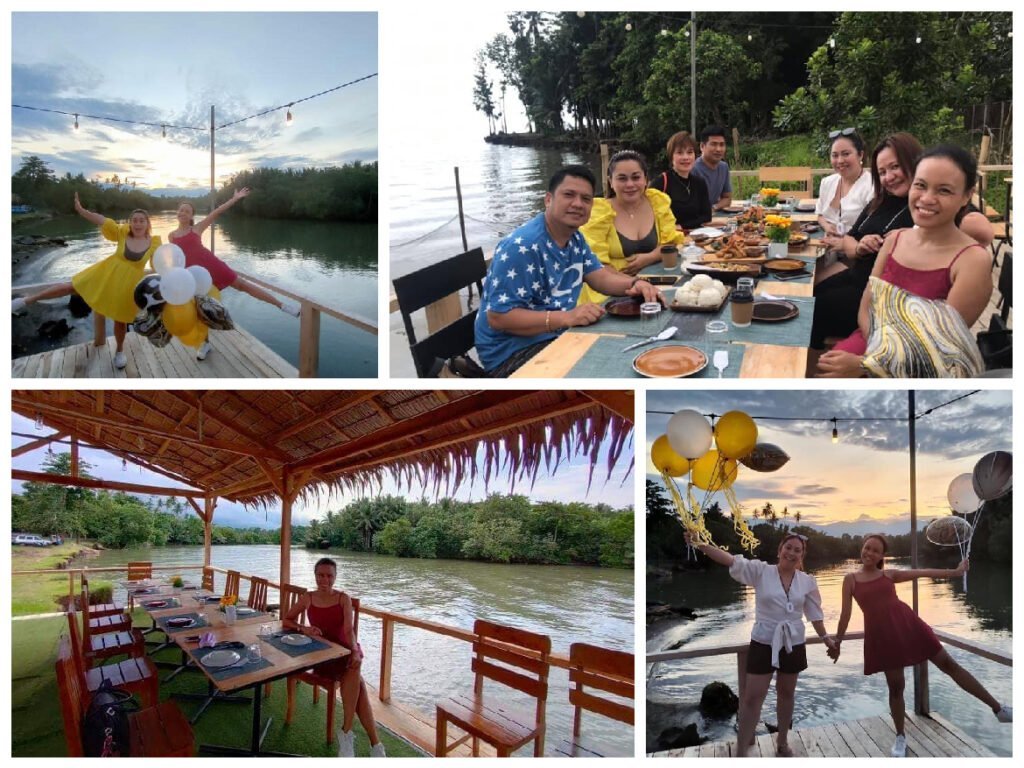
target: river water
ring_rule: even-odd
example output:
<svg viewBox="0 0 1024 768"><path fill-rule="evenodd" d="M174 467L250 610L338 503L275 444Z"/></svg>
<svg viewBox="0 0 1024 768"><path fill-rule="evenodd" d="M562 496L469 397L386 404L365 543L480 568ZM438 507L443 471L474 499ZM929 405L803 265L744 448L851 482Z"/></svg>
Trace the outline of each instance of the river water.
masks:
<svg viewBox="0 0 1024 768"><path fill-rule="evenodd" d="M216 225L215 254L234 268L346 313L351 313L377 322L377 229L375 225L267 220L227 216ZM12 285L62 281L112 253L112 244L101 237L98 228L76 216L67 216L29 224L15 230L15 236L29 233L68 238L68 245L32 254L13 266ZM34 305L28 317L14 318L14 357L92 340L92 315L75 320L66 309L66 298ZM377 337L334 318L321 315L319 376L324 377L375 377L377 368ZM298 366L299 320L234 288L224 290L223 300L235 322L293 365ZM73 328L71 335L51 342L36 337L35 330L44 320L65 318ZM162 212L152 216L153 231L166 241L166 234L178 227L174 213ZM209 247L210 233L205 233L203 242ZM108 334L112 332L112 323L108 322Z"/></svg>
<svg viewBox="0 0 1024 768"><path fill-rule="evenodd" d="M694 620L666 620L647 627L647 652L655 652L675 646L690 649L749 643L754 616L754 590L732 580L723 567L708 571L674 573L670 580L648 579L647 600L690 607L699 614ZM961 580L919 579L919 613L932 627L1012 655L1012 569L979 563L972 562L966 595ZM836 666L826 657L823 645L808 647L809 668L799 676L794 719L797 728L888 714L887 691L883 675L863 676L863 644L860 640L844 643L843 654ZM736 660L732 654L660 663L647 670L647 749L665 728L699 720L696 710L703 686L718 679L737 691ZM1012 726L999 724L986 706L963 691L933 665L929 665L930 707L996 753L1007 756L1012 754ZM1012 669L947 646L948 651L1000 701L1012 701ZM841 588L844 575L858 566L855 560L812 570L822 594L826 628L835 633L841 608ZM735 717L725 721L697 722L702 735L713 741L735 738ZM774 687L762 709L762 719L776 723ZM911 582L896 584L899 599L911 605ZM855 603L849 632L863 630L863 617ZM913 710L912 677L908 670L906 696L908 712ZM891 567L909 568L909 559L895 559Z"/></svg>
<svg viewBox="0 0 1024 768"><path fill-rule="evenodd" d="M554 652L568 655L569 644L579 641L632 652L634 640L633 571L579 567L506 565L444 560L404 559L343 551L315 551L293 547L291 557L292 583L314 587L313 567L318 558L329 555L339 563L338 587L361 599L362 604L472 630L474 618L483 618L550 635ZM395 632L392 683L392 699L431 713L437 701L472 688L468 643L400 625ZM215 546L212 551L213 565L277 580L280 572L277 546ZM202 547L167 547L147 549L109 550L85 561L91 569L139 560L168 565L202 563ZM549 680L547 744L549 752L572 733L572 710L568 704L568 676L565 670L552 668ZM633 755L634 729L593 714L584 714L584 736L592 739L609 755ZM360 641L368 657L363 674L376 686L379 671L380 621L365 615L359 625ZM215 586L222 587L224 576L218 573ZM276 590L271 591L270 602L277 602ZM114 593L123 600L123 588Z"/></svg>

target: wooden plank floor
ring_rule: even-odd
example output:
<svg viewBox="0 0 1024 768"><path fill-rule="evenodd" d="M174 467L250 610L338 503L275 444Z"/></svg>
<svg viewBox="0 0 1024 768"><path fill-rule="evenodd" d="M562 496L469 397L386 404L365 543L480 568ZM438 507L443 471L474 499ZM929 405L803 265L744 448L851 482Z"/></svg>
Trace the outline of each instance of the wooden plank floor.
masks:
<svg viewBox="0 0 1024 768"><path fill-rule="evenodd" d="M14 359L12 365L12 378L293 378L298 376L297 369L243 329L230 331L212 331L208 337L213 349L204 361L196 361L194 349L185 347L175 340L163 348L156 348L144 338L132 332L128 333L125 341L126 367L121 370L114 369L115 340L111 335L104 346L96 347L90 342Z"/></svg>
<svg viewBox="0 0 1024 768"><path fill-rule="evenodd" d="M895 737L895 730L890 717L885 715L865 719L797 729L790 733L789 744L796 757L890 757L890 750ZM929 716L911 715L906 715L907 757L994 757L993 753L939 715L933 713ZM707 743L699 746L653 753L651 757L731 757L735 746L735 740L724 742ZM775 734L761 734L747 753L747 757L775 757Z"/></svg>

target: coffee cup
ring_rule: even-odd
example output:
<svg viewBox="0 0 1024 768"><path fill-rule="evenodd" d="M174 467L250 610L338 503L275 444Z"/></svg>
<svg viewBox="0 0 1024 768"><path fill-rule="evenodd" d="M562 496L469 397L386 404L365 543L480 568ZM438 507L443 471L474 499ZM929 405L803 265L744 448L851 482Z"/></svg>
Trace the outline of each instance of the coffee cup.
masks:
<svg viewBox="0 0 1024 768"><path fill-rule="evenodd" d="M678 265L679 252L677 246L673 244L662 245L660 251L662 266L666 269L675 269Z"/></svg>
<svg viewBox="0 0 1024 768"><path fill-rule="evenodd" d="M732 324L736 327L746 327L751 324L753 311L754 298L752 293L748 290L738 289L731 294L731 316Z"/></svg>

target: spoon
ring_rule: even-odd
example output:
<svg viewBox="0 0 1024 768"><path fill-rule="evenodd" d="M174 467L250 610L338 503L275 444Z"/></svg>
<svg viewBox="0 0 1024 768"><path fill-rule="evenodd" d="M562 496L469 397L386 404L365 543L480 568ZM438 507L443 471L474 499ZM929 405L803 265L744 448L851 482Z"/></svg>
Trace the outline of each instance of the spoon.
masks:
<svg viewBox="0 0 1024 768"><path fill-rule="evenodd" d="M630 345L622 350L624 352L653 342L666 340L674 336L678 330L676 326L669 326L656 335Z"/></svg>
<svg viewBox="0 0 1024 768"><path fill-rule="evenodd" d="M713 355L713 365L718 371L718 377L722 379L724 370L728 367L729 361L728 351L724 350L716 350Z"/></svg>

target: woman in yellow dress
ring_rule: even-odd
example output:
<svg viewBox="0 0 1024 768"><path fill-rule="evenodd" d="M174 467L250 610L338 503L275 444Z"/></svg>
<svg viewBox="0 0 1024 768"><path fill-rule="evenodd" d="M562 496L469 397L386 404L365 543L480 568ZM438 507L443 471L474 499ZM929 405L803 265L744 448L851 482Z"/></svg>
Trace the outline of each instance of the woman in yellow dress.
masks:
<svg viewBox="0 0 1024 768"><path fill-rule="evenodd" d="M133 299L133 292L155 250L161 243L159 236L152 235L149 214L140 208L132 211L128 222L121 224L98 213L89 211L82 206L76 191L74 202L76 211L84 218L100 227L103 237L117 244L115 252L106 258L74 275L70 282L60 284L33 295L14 299L12 303L12 312L16 312L40 300L58 298L76 293L98 314L113 319L116 344L114 366L122 370L126 363L123 347L127 324L134 319L138 311Z"/></svg>
<svg viewBox="0 0 1024 768"><path fill-rule="evenodd" d="M589 220L580 230L592 250L601 262L627 274L635 275L643 268L660 260L661 245L677 243L681 235L676 228L676 221L671 210L671 199L664 193L647 187L647 166L642 156L635 151L625 150L614 154L609 161L606 198L595 198ZM598 303L604 301L607 297L585 285L577 304Z"/></svg>

